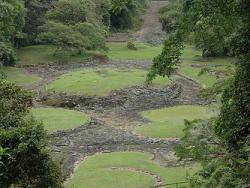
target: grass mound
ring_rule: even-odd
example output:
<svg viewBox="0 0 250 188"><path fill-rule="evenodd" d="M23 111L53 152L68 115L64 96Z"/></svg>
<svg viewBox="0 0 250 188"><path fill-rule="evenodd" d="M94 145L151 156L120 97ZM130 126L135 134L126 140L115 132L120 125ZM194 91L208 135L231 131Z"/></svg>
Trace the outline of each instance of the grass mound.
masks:
<svg viewBox="0 0 250 188"><path fill-rule="evenodd" d="M120 70L107 68L105 69L91 69L73 72L65 74L60 76L55 80L48 84L47 89L58 92L65 92L69 94L80 94L92 96L95 95L100 96L104 96L109 94L112 90L124 88L137 85L142 85L145 83L147 71L137 69L127 70ZM158 77L153 83L153 86L165 86L172 82L167 78Z"/></svg>
<svg viewBox="0 0 250 188"><path fill-rule="evenodd" d="M151 60L160 53L161 53L162 47L163 46L153 46L148 44L137 42L133 43L135 46L136 50L132 50L128 48L127 43L123 42L109 42L111 43L107 43L109 50L107 54L110 59L117 60Z"/></svg>
<svg viewBox="0 0 250 188"><path fill-rule="evenodd" d="M66 185L66 187L71 188L69 187L82 188L80 187L89 188L99 187L106 188L141 188L150 187L154 185L155 181L153 177L145 174L134 171L128 169L138 169L141 171L146 171L151 173L160 176L163 183L172 183L184 181L186 180L186 175L187 171L191 174L198 170L198 165L188 168L182 167L178 167L164 168L155 163L149 159L149 155L145 153L135 152L117 152L113 153L105 154L100 154L89 157L81 163L75 172L73 176ZM125 170L114 170L114 167L121 169ZM169 186L171 188L175 187L175 184L173 187Z"/></svg>
<svg viewBox="0 0 250 188"><path fill-rule="evenodd" d="M24 86L28 85L38 80L40 78L35 75L26 73L24 69L17 68L11 67L4 67L3 70L7 77L6 79L17 84L17 85Z"/></svg>
<svg viewBox="0 0 250 188"><path fill-rule="evenodd" d="M88 119L87 115L81 112L70 110L59 108L33 108L31 111L31 112L34 116L37 119L43 121L46 130L48 130L50 132L54 132L60 130L70 129L75 128L81 125L82 125L88 121Z"/></svg>
<svg viewBox="0 0 250 188"><path fill-rule="evenodd" d="M183 136L184 121L184 119L191 120L189 121L196 119L203 119L207 117L207 111L206 107L201 106L187 105L181 105L183 106L178 106L167 108L152 110L141 112L142 117L143 117L151 122L145 125L140 126L136 128L136 131L140 134L151 137L160 138L179 138Z"/></svg>

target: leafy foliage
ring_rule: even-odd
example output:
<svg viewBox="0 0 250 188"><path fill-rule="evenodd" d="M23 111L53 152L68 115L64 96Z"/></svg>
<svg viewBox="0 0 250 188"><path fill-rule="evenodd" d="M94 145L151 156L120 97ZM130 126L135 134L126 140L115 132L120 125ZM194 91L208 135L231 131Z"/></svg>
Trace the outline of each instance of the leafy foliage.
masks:
<svg viewBox="0 0 250 188"><path fill-rule="evenodd" d="M168 5L165 6L160 9L160 20L162 24L163 30L164 30L168 33L174 32L175 31L177 26L178 26L178 20L180 19L181 13L181 2L178 0L171 0L173 1L169 1Z"/></svg>
<svg viewBox="0 0 250 188"><path fill-rule="evenodd" d="M31 94L8 82L0 79L0 97L1 95L0 104L0 186L3 187L62 187L62 176L59 168L52 160L46 148L47 144L47 136L41 124L35 121L32 117L28 116L29 108L31 106L32 102Z"/></svg>
<svg viewBox="0 0 250 188"><path fill-rule="evenodd" d="M250 109L249 105L250 101L250 85L249 87L250 79L250 75L249 71L250 69L250 65L249 61L250 57L248 53L246 57L239 58L240 66L238 65L234 78L231 82L229 86L225 90L222 97L222 101L221 114L218 119L216 123L215 130L217 134L220 138L222 142L226 145L229 150L237 150L242 148L248 138L247 137L250 133L249 126L250 128Z"/></svg>
<svg viewBox="0 0 250 188"><path fill-rule="evenodd" d="M147 4L147 0L142 0L138 1L134 0L111 0L111 12L110 10L111 18L111 23L114 28L121 29L130 29L134 27L138 22L139 14L142 10Z"/></svg>
<svg viewBox="0 0 250 188"><path fill-rule="evenodd" d="M175 34L171 34L173 35L168 36L164 43L164 47L162 53L156 57L154 58L153 62L154 62L152 67L147 76L147 83L151 83L154 78L158 75L165 77L166 76L170 77L172 73L174 73L176 69L178 64L180 61L180 57L182 53L181 51L184 47L183 43L181 41L182 37L181 39Z"/></svg>
<svg viewBox="0 0 250 188"><path fill-rule="evenodd" d="M127 44L127 48L131 50L137 50L137 48L134 42L132 41L128 41Z"/></svg>
<svg viewBox="0 0 250 188"><path fill-rule="evenodd" d="M58 2L57 6L55 8L50 10L47 14L48 21L44 25L40 27L41 32L38 36L38 41L42 42L46 44L51 44L56 45L58 50L71 49L81 53L85 49L96 49L98 48L105 49L105 39L106 33L103 26L97 16L90 15L95 9L95 5L92 1L84 0L75 0L71 1L67 0L63 0Z"/></svg>
<svg viewBox="0 0 250 188"><path fill-rule="evenodd" d="M3 42L0 42L0 64L5 65L14 65L16 61L16 55L12 47L9 45Z"/></svg>
<svg viewBox="0 0 250 188"><path fill-rule="evenodd" d="M19 43L19 45L24 46L34 44L37 42L35 40L39 32L39 31L38 27L44 24L46 20L45 15L46 13L49 9L57 0L24 0L24 5L26 10L25 23L25 24L22 31L24 33L24 37L18 41Z"/></svg>
<svg viewBox="0 0 250 188"><path fill-rule="evenodd" d="M44 25L40 27L41 31L43 31L39 34L37 39L42 42L46 44L52 44L58 47L57 48L55 52L55 53L59 50L68 50L73 49L80 50L86 46L89 41L87 41L88 39L84 37L81 33L75 30L70 26L65 25L61 23L57 23L52 21L49 21Z"/></svg>
<svg viewBox="0 0 250 188"><path fill-rule="evenodd" d="M24 24L24 20L25 10L22 2L17 0L5 1L7 0L1 0L0 3L0 41L3 41L8 42L19 34L20 34L21 31Z"/></svg>
<svg viewBox="0 0 250 188"><path fill-rule="evenodd" d="M149 81L156 75L168 76L172 73L179 61L181 48L179 48L186 38L185 36L190 36L197 46L205 50L203 55L226 55L228 51L237 56L238 60L236 71L234 76L227 88L223 91L222 104L218 118L209 123L204 122L198 123L187 123L186 135L183 139L183 144L179 147L178 154L183 157L192 157L195 159L200 160L204 163L203 170L191 179L191 187L219 187L228 188L249 186L250 163L249 140L250 136L250 119L249 118L250 110L249 106L250 102L250 76L249 72L250 68L249 36L250 26L250 15L249 17L250 8L249 3L245 0L236 1L234 0L216 0L212 1L200 0L187 0L184 5L181 21L175 33L171 35L172 37L167 38L162 54L155 59L152 69L148 76ZM175 37L175 42L172 41Z"/></svg>
<svg viewBox="0 0 250 188"><path fill-rule="evenodd" d="M15 45L15 41L19 38L23 38L22 31L21 33L24 23L25 10L22 1L14 0L9 1L3 0L1 0L0 3L0 62L5 65L11 65L15 64L16 60L16 56L13 50L11 45L7 45L10 44Z"/></svg>
<svg viewBox="0 0 250 188"><path fill-rule="evenodd" d="M80 22L85 22L87 18L87 11L88 11L85 6L87 6L84 4L82 5L80 0L79 1L75 0L71 1L66 0L62 0L60 1L59 1L55 8L50 10L47 15L47 18L56 22L60 22L65 24L68 25L76 24Z"/></svg>

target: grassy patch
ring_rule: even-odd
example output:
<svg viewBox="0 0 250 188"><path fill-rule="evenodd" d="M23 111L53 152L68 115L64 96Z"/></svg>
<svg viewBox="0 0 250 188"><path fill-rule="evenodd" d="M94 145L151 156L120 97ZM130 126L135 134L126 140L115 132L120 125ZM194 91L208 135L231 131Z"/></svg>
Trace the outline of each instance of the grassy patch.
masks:
<svg viewBox="0 0 250 188"><path fill-rule="evenodd" d="M207 72L206 72L201 75L199 75L201 68L192 67L192 66L185 64L181 66L179 70L180 73L189 77L197 81L201 84L203 88L211 87L217 80L216 76L211 75Z"/></svg>
<svg viewBox="0 0 250 188"><path fill-rule="evenodd" d="M186 46L186 47L183 52L182 58L183 62L180 66L179 71L180 73L189 77L201 83L202 87L204 88L211 87L217 80L227 76L227 72L230 71L229 76L231 71L232 73L233 66L232 62L234 61L234 58L226 57L201 58L201 52L193 47L191 46ZM199 73L204 69L207 69L208 71L200 75Z"/></svg>
<svg viewBox="0 0 250 188"><path fill-rule="evenodd" d="M3 70L7 77L6 79L17 84L17 85L24 86L28 85L38 80L40 78L35 75L27 73L24 69L12 67L3 67Z"/></svg>
<svg viewBox="0 0 250 188"><path fill-rule="evenodd" d="M73 72L65 74L59 77L48 85L47 89L59 92L65 92L69 94L80 94L94 96L92 95L103 96L108 95L112 90L124 88L136 85L141 85L145 83L147 71L137 69L129 70L119 70L107 68L105 69L91 69ZM153 83L153 86L165 86L172 82L167 78L158 77Z"/></svg>
<svg viewBox="0 0 250 188"><path fill-rule="evenodd" d="M192 174L194 172L199 168L198 165L191 168L180 167L164 168L155 163L149 159L149 155L145 153L135 152L114 152L116 153L104 154L100 154L89 157L84 161L80 165L76 170L73 176L69 181L66 186L68 188L72 187L79 188L95 188L99 187L104 188L141 188L150 187L154 185L154 181L153 177L143 174L129 171L129 170L120 171L110 169L114 167L132 168L150 172L159 175L164 183L173 183L187 180L186 179L186 175L187 171ZM174 187L169 186L169 188L173 188Z"/></svg>
<svg viewBox="0 0 250 188"><path fill-rule="evenodd" d="M59 108L33 108L31 111L35 118L39 120L43 121L46 130L49 130L47 131L52 132L60 130L70 129L75 128L83 124L88 121L88 119L87 115L81 112L70 110Z"/></svg>
<svg viewBox="0 0 250 188"><path fill-rule="evenodd" d="M58 63L76 62L81 62L86 60L93 56L91 53L86 53L79 55L72 56L72 54L70 51L66 52L60 52L54 56L54 53L56 48L54 46L46 45L35 45L33 46L24 47L22 48L17 50L18 62L17 66L18 65L22 65L39 64Z"/></svg>
<svg viewBox="0 0 250 188"><path fill-rule="evenodd" d="M201 55L201 51L192 46L188 45L186 45L182 53L181 59L182 58L186 60L194 60L201 57L202 53Z"/></svg>
<svg viewBox="0 0 250 188"><path fill-rule="evenodd" d="M137 127L136 130L138 133L146 136L160 138L179 138L183 136L184 121L184 119L190 120L199 119L203 119L207 117L208 117L206 107L201 106L187 105L181 105L183 106L178 106L167 108L152 110L141 112L142 117L143 117L151 122L151 123Z"/></svg>
<svg viewBox="0 0 250 188"><path fill-rule="evenodd" d="M162 47L163 46L153 46L148 44L136 42L134 43L137 50L133 50L129 49L128 50L127 43L117 42L115 43L108 43L107 45L109 49L108 53L107 54L110 59L117 60L151 60L160 53L161 53Z"/></svg>

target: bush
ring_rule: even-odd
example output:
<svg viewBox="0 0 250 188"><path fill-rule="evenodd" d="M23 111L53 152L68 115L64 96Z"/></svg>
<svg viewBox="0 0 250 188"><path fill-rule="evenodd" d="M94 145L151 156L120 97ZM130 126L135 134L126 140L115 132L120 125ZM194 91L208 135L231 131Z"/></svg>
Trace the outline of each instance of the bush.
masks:
<svg viewBox="0 0 250 188"><path fill-rule="evenodd" d="M162 16L161 14L160 21L161 21L163 30L167 32L167 33L171 33L171 32L175 31L175 30L177 26L178 19L180 16L180 12L176 10L172 10L168 11L169 12L163 14Z"/></svg>
<svg viewBox="0 0 250 188"><path fill-rule="evenodd" d="M134 42L130 41L128 41L127 46L128 49L133 50L137 50L137 48Z"/></svg>
<svg viewBox="0 0 250 188"><path fill-rule="evenodd" d="M129 29L134 28L139 21L139 14L142 10L147 4L148 1L146 0L139 0L141 1L135 0L111 0L111 9L110 11L112 28L113 27L117 29Z"/></svg>
<svg viewBox="0 0 250 188"><path fill-rule="evenodd" d="M1 64L6 66L9 65L14 65L16 62L16 55L13 49L10 45L6 44L7 43L0 42L0 62Z"/></svg>
<svg viewBox="0 0 250 188"><path fill-rule="evenodd" d="M178 1L170 1L169 4L161 8L159 14L160 12L160 21L162 24L162 29L168 33L174 32L177 26L178 21L181 15L181 3Z"/></svg>
<svg viewBox="0 0 250 188"><path fill-rule="evenodd" d="M84 47L89 50L100 49L105 49L106 47L106 40L105 35L106 37L106 32L100 28L99 28L91 23L85 22L81 23L78 24L73 28L80 32L81 35L86 37L89 42L89 44Z"/></svg>
<svg viewBox="0 0 250 188"><path fill-rule="evenodd" d="M0 80L0 158L0 187L17 187L24 188L28 187L61 188L63 181L61 170L57 164L53 161L47 148L48 137L41 123L34 120L32 116L29 113L29 109L32 105L32 97L30 93L18 87L11 83L4 80Z"/></svg>

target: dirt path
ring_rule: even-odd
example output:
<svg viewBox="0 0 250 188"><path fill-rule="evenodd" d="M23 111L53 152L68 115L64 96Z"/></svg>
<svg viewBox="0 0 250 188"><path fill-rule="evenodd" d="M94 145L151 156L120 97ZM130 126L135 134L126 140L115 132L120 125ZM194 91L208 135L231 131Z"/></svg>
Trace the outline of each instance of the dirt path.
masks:
<svg viewBox="0 0 250 188"><path fill-rule="evenodd" d="M163 40L164 40L166 35L164 31L162 31L162 26L160 22L159 21L159 9L168 3L167 1L150 1L149 5L142 17L143 21L142 27L135 33L133 34L124 32L120 33L114 33L109 37L108 41L111 42L126 42L131 39L135 39L139 41L148 43L156 45L161 44Z"/></svg>
<svg viewBox="0 0 250 188"><path fill-rule="evenodd" d="M137 39L139 41L146 42L152 44L158 44L162 43L162 42L166 36L165 32L163 31L162 30L162 25L159 21L159 11L161 7L165 6L168 2L166 1L151 1L142 18L144 19L143 24L140 30L135 33L133 37Z"/></svg>

